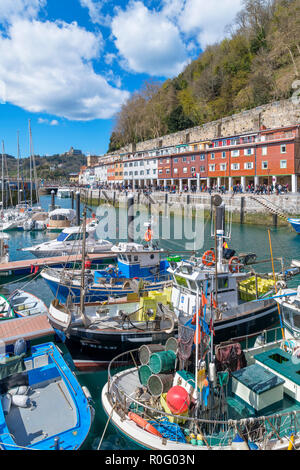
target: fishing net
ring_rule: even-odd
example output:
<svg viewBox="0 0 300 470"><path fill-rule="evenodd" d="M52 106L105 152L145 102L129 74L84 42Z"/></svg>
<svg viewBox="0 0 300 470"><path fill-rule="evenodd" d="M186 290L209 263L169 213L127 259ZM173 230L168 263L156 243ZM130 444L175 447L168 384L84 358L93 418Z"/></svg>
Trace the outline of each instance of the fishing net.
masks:
<svg viewBox="0 0 300 470"><path fill-rule="evenodd" d="M186 326L182 324L180 324L180 320L179 318L178 335L178 349L177 353L180 360L181 361L185 361L190 358L192 352L192 348L194 343L194 337L195 331L189 327Z"/></svg>

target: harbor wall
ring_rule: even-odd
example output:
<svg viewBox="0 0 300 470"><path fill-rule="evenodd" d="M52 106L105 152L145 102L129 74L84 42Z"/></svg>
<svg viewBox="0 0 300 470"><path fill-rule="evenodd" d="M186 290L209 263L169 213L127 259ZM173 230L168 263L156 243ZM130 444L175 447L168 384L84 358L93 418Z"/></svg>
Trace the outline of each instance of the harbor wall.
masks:
<svg viewBox="0 0 300 470"><path fill-rule="evenodd" d="M258 131L262 125L268 128L276 128L299 124L300 120L300 107L297 99L290 98L290 99L274 102L248 110L214 121L178 132L135 144L129 144L125 146L118 151L120 153L136 152L149 150L157 148L208 140Z"/></svg>
<svg viewBox="0 0 300 470"><path fill-rule="evenodd" d="M226 194L221 196L227 210L232 213L232 221L237 223L258 225L289 226L289 224L282 214L286 217L291 216L300 216L300 194L290 194L255 196L252 197L248 194ZM182 214L183 210L190 207L192 212L197 213L197 209L201 209L207 216L211 213L212 196L207 193L190 193L174 194L162 192L152 192L149 198L142 193L134 192L134 203L144 206L147 211L151 205L151 212L156 213L163 211L167 208L175 214ZM127 197L126 192L122 192L115 190L83 190L81 193L81 200L91 206L97 206L104 203L108 203L118 207L126 207L127 201ZM270 210L263 205L259 201L267 204L275 210Z"/></svg>

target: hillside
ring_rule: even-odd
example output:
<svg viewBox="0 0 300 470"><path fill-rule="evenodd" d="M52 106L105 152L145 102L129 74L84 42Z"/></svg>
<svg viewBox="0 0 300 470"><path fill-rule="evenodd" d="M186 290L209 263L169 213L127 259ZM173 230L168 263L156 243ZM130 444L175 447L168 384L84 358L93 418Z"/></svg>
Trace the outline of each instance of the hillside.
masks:
<svg viewBox="0 0 300 470"><path fill-rule="evenodd" d="M38 178L50 180L69 180L69 173L75 173L79 172L81 166L86 165L86 156L80 156L54 155L52 156L35 156L35 161ZM15 157L7 155L8 174L11 179L17 175L17 160ZM20 161L20 171L24 178L25 179L29 178L30 170L30 158L22 158Z"/></svg>
<svg viewBox="0 0 300 470"><path fill-rule="evenodd" d="M129 143L144 141L199 125L274 101L291 97L294 91L292 86L295 81L300 79L300 0L244 0L244 6L230 27L231 32L228 37L221 42L207 47L196 60L190 63L180 75L163 83L146 82L141 90L132 95L115 118L115 124L110 140L109 151L114 151Z"/></svg>

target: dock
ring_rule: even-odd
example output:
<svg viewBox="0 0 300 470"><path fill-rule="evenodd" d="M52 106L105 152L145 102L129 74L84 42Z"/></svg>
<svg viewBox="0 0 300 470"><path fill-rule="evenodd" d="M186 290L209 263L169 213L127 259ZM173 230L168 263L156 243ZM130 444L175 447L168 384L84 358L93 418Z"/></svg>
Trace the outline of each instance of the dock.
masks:
<svg viewBox="0 0 300 470"><path fill-rule="evenodd" d="M17 261L13 261L6 263L0 263L0 276L9 276L18 275L37 274L41 268L50 267L72 267L74 263L78 262L79 264L82 260L82 256L79 252L79 254L63 256L43 258L26 259ZM107 259L115 259L117 256L117 254L110 252L107 252L98 254L92 253L86 255L86 261L91 261L92 264L100 264Z"/></svg>
<svg viewBox="0 0 300 470"><path fill-rule="evenodd" d="M35 340L47 336L54 336L55 332L53 328L49 323L47 315L43 314L37 314L35 315L19 318L4 320L0 321L0 333L1 343L4 343L6 346L14 344L18 339L23 339L27 341Z"/></svg>

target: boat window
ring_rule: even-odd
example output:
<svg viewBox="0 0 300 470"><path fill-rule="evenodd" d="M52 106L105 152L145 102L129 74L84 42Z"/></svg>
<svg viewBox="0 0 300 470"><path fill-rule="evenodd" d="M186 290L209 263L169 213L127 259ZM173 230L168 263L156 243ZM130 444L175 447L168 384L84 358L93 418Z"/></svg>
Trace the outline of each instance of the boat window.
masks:
<svg viewBox="0 0 300 470"><path fill-rule="evenodd" d="M61 232L57 238L57 241L64 241L68 236L68 234L66 233Z"/></svg>
<svg viewBox="0 0 300 470"><path fill-rule="evenodd" d="M129 262L131 262L131 255L128 255L127 257Z"/></svg>
<svg viewBox="0 0 300 470"><path fill-rule="evenodd" d="M82 240L83 238L83 233L73 233L75 234L70 234L68 238L67 237L67 241L69 241ZM88 234L86 232L86 238L88 238Z"/></svg>
<svg viewBox="0 0 300 470"><path fill-rule="evenodd" d="M281 363L288 362L288 359L281 355L282 354L276 353L269 356L269 357L275 361L281 364Z"/></svg>
<svg viewBox="0 0 300 470"><path fill-rule="evenodd" d="M187 282L188 281L184 278L180 276L176 275L175 276L175 280L179 286L180 285L186 287L188 287Z"/></svg>
<svg viewBox="0 0 300 470"><path fill-rule="evenodd" d="M300 329L300 315L296 314L293 317L293 322L295 327L299 329Z"/></svg>
<svg viewBox="0 0 300 470"><path fill-rule="evenodd" d="M190 285L190 289L194 291L198 290L197 289L197 285L195 281L191 281L190 279L189 283Z"/></svg>
<svg viewBox="0 0 300 470"><path fill-rule="evenodd" d="M150 259L154 259L154 254L151 254L150 257Z"/></svg>
<svg viewBox="0 0 300 470"><path fill-rule="evenodd" d="M136 254L134 257L134 261L137 262L138 260L138 256Z"/></svg>
<svg viewBox="0 0 300 470"><path fill-rule="evenodd" d="M222 278L218 278L218 290L221 290L228 289L228 277L220 277Z"/></svg>

